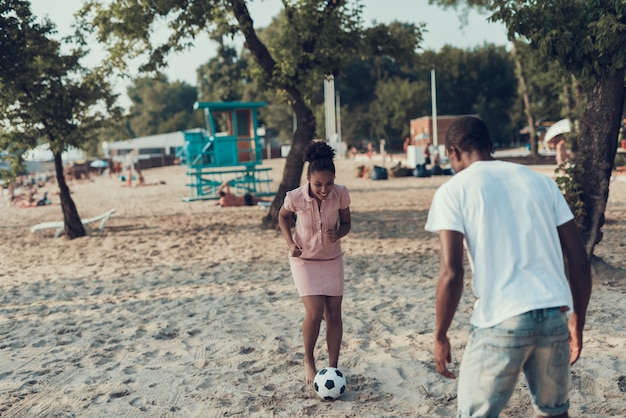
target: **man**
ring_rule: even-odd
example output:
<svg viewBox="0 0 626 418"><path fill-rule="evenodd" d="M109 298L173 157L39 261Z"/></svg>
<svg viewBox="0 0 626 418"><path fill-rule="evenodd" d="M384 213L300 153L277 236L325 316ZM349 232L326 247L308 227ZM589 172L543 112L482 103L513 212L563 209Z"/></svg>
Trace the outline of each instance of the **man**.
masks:
<svg viewBox="0 0 626 418"><path fill-rule="evenodd" d="M219 199L218 204L223 207L250 206L254 206L261 202L271 202L271 200L267 199L260 198L250 193L246 193L242 196L238 196L230 192L230 187L228 182L224 182L218 189Z"/></svg>
<svg viewBox="0 0 626 418"><path fill-rule="evenodd" d="M553 180L521 165L496 160L491 157L492 144L485 124L476 117L460 117L450 127L446 136L446 148L451 166L457 174L439 188L434 197L426 225L427 231L438 232L440 243L440 269L436 293L436 322L434 356L437 371L445 377L456 378L446 367L451 361L451 349L447 334L463 290L463 249L465 245L473 274L472 285L476 299L472 315L469 339L460 365L458 389L458 417L496 417L505 406L513 391L521 370L525 374L535 410L539 416L568 417L569 367L579 358L582 347L582 335L587 307L591 292L591 276L587 255L567 204ZM567 257L568 276L565 272L563 254Z"/></svg>

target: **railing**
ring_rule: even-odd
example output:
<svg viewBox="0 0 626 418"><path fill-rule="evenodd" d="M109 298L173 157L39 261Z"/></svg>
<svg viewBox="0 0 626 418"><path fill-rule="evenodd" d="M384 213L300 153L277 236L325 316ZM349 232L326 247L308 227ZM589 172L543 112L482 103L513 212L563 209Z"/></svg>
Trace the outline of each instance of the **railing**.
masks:
<svg viewBox="0 0 626 418"><path fill-rule="evenodd" d="M265 167L246 166L239 168L230 168L226 169L212 168L190 169L186 174L190 177L190 181L187 185L190 189L190 196L183 199L185 201L206 200L219 199L218 191L221 185L227 181L236 194L240 194L251 193L257 196L271 196L275 194L271 191L270 186L272 181L269 176L271 168Z"/></svg>

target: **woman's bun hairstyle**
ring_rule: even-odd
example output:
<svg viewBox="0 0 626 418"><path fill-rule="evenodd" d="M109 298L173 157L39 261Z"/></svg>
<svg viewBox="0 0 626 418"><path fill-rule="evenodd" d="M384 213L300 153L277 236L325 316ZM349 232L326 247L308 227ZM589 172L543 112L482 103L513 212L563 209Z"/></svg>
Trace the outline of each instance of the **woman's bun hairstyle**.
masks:
<svg viewBox="0 0 626 418"><path fill-rule="evenodd" d="M319 141L312 141L307 147L304 154L304 161L309 162L309 166L307 172L309 175L314 172L319 171L329 171L335 174L335 168L333 160L335 156L335 150L325 142Z"/></svg>

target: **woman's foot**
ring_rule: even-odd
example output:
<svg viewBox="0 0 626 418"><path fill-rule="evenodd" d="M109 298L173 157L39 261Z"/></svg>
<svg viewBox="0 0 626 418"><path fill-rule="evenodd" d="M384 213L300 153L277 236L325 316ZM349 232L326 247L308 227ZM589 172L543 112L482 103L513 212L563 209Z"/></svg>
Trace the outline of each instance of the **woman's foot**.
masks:
<svg viewBox="0 0 626 418"><path fill-rule="evenodd" d="M305 360L304 362L305 370L305 380L307 385L312 385L314 381L317 371L315 367L314 361L309 361Z"/></svg>

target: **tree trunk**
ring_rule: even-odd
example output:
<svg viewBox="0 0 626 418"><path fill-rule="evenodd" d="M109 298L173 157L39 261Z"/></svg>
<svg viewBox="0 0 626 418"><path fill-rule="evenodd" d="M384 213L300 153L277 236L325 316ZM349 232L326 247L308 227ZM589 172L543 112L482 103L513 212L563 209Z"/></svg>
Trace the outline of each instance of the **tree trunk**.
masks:
<svg viewBox="0 0 626 418"><path fill-rule="evenodd" d="M283 203L286 192L299 187L304 164L304 152L306 147L314 137L316 126L314 114L310 108L304 102L299 91L293 88L287 90L293 99L292 106L296 115L297 125L290 151L287 157L282 179L269 211L263 220L264 225L269 228L276 228L278 224L278 213Z"/></svg>
<svg viewBox="0 0 626 418"><path fill-rule="evenodd" d="M296 115L297 127L289 154L286 161L282 180L268 213L263 219L263 224L269 228L277 228L278 222L278 213L283 203L286 192L299 186L304 164L303 158L305 148L315 135L315 118L311 109L306 105L298 88L292 85L281 85L280 87L287 91L292 100L292 106ZM276 63L267 48L258 38L244 0L230 0L234 15L246 40L246 46L255 58L257 62L271 80L276 67Z"/></svg>
<svg viewBox="0 0 626 418"><path fill-rule="evenodd" d="M592 257L594 248L602 239L602 233L601 229L604 223L604 214L609 193L609 183L616 153L621 117L623 111L625 90L624 79L624 70L622 69L611 75L605 72L596 82L589 94L581 120L581 133L579 143L579 151L576 157L576 166L582 169L574 171L573 181L581 186L583 192L581 198L584 205L584 216L580 231L585 244L588 256Z"/></svg>
<svg viewBox="0 0 626 418"><path fill-rule="evenodd" d="M56 177L60 193L60 197L64 220L65 226L65 233L68 238L72 239L85 236L86 234L85 229L80 218L75 205L71 197L70 191L65 178L61 154L53 153L54 157Z"/></svg>
<svg viewBox="0 0 626 418"><path fill-rule="evenodd" d="M512 43L513 47L512 51L516 67L516 73L519 83L524 105L524 110L529 128L529 140L531 155L536 157L538 154L538 148L534 118L531 111L530 103L530 99L521 61L518 53L515 47L515 39Z"/></svg>

